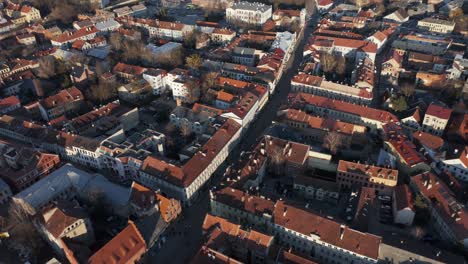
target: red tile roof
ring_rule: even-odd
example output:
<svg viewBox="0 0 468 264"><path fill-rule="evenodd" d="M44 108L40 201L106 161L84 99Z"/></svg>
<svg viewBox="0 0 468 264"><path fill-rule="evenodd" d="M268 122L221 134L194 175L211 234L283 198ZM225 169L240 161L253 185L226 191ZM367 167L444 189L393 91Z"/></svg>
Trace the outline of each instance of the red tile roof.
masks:
<svg viewBox="0 0 468 264"><path fill-rule="evenodd" d="M11 96L1 99L0 100L0 112L4 109L17 105L19 106L21 104L19 99L15 96Z"/></svg>
<svg viewBox="0 0 468 264"><path fill-rule="evenodd" d="M408 208L414 210L414 207L411 192L407 184L402 184L404 185L399 185L394 188L395 199L396 209L398 211Z"/></svg>
<svg viewBox="0 0 468 264"><path fill-rule="evenodd" d="M56 238L60 238L65 229L73 224L78 220L83 219L87 217L85 213L81 208L63 207L55 207L51 209L44 212L42 216L43 217L44 225L48 232L49 232Z"/></svg>
<svg viewBox="0 0 468 264"><path fill-rule="evenodd" d="M301 13L301 11L300 10L282 9L277 9L273 14L274 16L278 16L299 17Z"/></svg>
<svg viewBox="0 0 468 264"><path fill-rule="evenodd" d="M320 240L333 245L370 258L377 260L379 256L379 250L381 242L381 238L371 234L359 232L348 227L299 208L287 205L284 201L278 201L275 206L273 217L274 223L307 236L314 235L318 236Z"/></svg>
<svg viewBox="0 0 468 264"><path fill-rule="evenodd" d="M364 177L369 178L380 178L388 180L394 181L394 185L396 185L398 178L398 170L391 169L370 165L342 160L340 160L338 166L337 170L338 172L358 174Z"/></svg>
<svg viewBox="0 0 468 264"><path fill-rule="evenodd" d="M116 72L123 73L131 75L140 75L144 73L147 69L146 68L135 65L132 65L119 62L114 66L113 70L114 74Z"/></svg>
<svg viewBox="0 0 468 264"><path fill-rule="evenodd" d="M263 214L267 214L272 215L276 204L272 201L264 199L260 197L243 192L237 189L231 188L229 187L216 191L214 199L216 201L227 205L231 207L235 208L257 215L262 216Z"/></svg>
<svg viewBox="0 0 468 264"><path fill-rule="evenodd" d="M73 87L63 90L62 90L56 94L48 97L42 100L41 101L41 105L42 104L44 108L49 109L59 106L61 106L75 101L84 100L84 97L80 90L75 87Z"/></svg>
<svg viewBox="0 0 468 264"><path fill-rule="evenodd" d="M228 119L208 141L201 149L201 150L194 155L183 167L184 177L182 180L182 184L185 186L189 186L203 171L206 168L210 165L212 161L225 146L240 129L240 125L234 120Z"/></svg>
<svg viewBox="0 0 468 264"><path fill-rule="evenodd" d="M447 120L449 119L452 112L452 110L435 104L431 104L428 108L426 112L426 114L437 117L441 119L445 119Z"/></svg>
<svg viewBox="0 0 468 264"><path fill-rule="evenodd" d="M327 42L332 41L334 45L334 46L345 47L355 49L360 49L366 52L372 53L376 53L377 51L377 45L369 41L344 38L331 37L327 36L313 36L309 41L310 45L316 45L320 46L322 42L326 41Z"/></svg>
<svg viewBox="0 0 468 264"><path fill-rule="evenodd" d="M332 99L325 97L310 94L302 93L293 94L293 105L297 103L299 104L304 103L317 106L318 107L326 109L331 109L337 111L344 112L372 120L379 121L383 123L392 122L398 122L399 120L397 117L389 112L382 110L363 106Z"/></svg>
<svg viewBox="0 0 468 264"><path fill-rule="evenodd" d="M413 134L413 139L414 139L422 145L436 151L441 149L442 148L444 144L444 140L441 138L437 136L421 131L415 131Z"/></svg>
<svg viewBox="0 0 468 264"><path fill-rule="evenodd" d="M229 93L223 91L219 91L217 94L217 100L223 101L225 102L232 103L235 97L235 96Z"/></svg>
<svg viewBox="0 0 468 264"><path fill-rule="evenodd" d="M148 209L156 205L157 203L156 197L156 193L148 188L142 185L141 185L134 181L131 186L130 195L130 201L135 204L139 207L143 209Z"/></svg>
<svg viewBox="0 0 468 264"><path fill-rule="evenodd" d="M451 191L437 176L430 172L426 172L412 177L411 180L422 195L428 199L432 203L432 207L436 210L457 238L460 241L468 238L468 215L466 209L455 199L454 195Z"/></svg>
<svg viewBox="0 0 468 264"><path fill-rule="evenodd" d="M90 264L94 264L113 263L117 264L132 263L137 259L139 259L146 251L147 247L146 242L133 222L129 220L127 227L125 228L107 243L93 255L89 258L88 263Z"/></svg>
<svg viewBox="0 0 468 264"><path fill-rule="evenodd" d="M240 126L235 120L228 119L216 132L201 149L201 150L194 155L185 165L181 167L171 164L150 156L145 159L141 168L141 170L149 174L154 175L177 186L187 187L210 165L213 160L239 130Z"/></svg>
<svg viewBox="0 0 468 264"><path fill-rule="evenodd" d="M288 120L300 123L307 124L311 128L319 129L329 131L339 131L339 133L351 135L355 133L357 127L357 131L365 131L365 127L357 125L350 123L339 121L334 119L317 117L309 115L303 111L292 109L287 109L285 118Z"/></svg>
<svg viewBox="0 0 468 264"><path fill-rule="evenodd" d="M94 26L90 27L88 27L79 29L71 32L66 32L52 39L53 41L61 43L67 43L84 37L88 35L96 34L99 30Z"/></svg>

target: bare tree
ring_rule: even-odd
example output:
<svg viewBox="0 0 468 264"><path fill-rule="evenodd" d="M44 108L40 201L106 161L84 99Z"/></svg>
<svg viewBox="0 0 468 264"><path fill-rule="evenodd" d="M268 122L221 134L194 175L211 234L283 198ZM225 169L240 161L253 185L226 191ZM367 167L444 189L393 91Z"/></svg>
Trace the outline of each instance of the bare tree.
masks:
<svg viewBox="0 0 468 264"><path fill-rule="evenodd" d="M201 87L202 89L202 93L205 91L209 90L209 89L217 87L219 74L218 72L210 72L205 74L204 74L202 78L202 83Z"/></svg>
<svg viewBox="0 0 468 264"><path fill-rule="evenodd" d="M200 96L200 82L194 79L191 79L187 81L186 85L188 92L188 98L190 102L194 102L198 100Z"/></svg>
<svg viewBox="0 0 468 264"><path fill-rule="evenodd" d="M401 85L400 90L403 95L408 98L412 96L415 92L415 85L411 83L407 82Z"/></svg>
<svg viewBox="0 0 468 264"><path fill-rule="evenodd" d="M99 79L98 84L91 85L89 90L88 95L93 101L97 101L101 103L114 97L117 95L116 86L116 84L112 82L107 82L100 80Z"/></svg>
<svg viewBox="0 0 468 264"><path fill-rule="evenodd" d="M190 126L187 122L182 122L180 125L180 132L181 136L185 139L187 139L191 136L192 132L192 130Z"/></svg>
<svg viewBox="0 0 468 264"><path fill-rule="evenodd" d="M198 33L197 31L192 31L185 33L184 38L184 40L183 38L185 47L194 48L196 43L196 40Z"/></svg>
<svg viewBox="0 0 468 264"><path fill-rule="evenodd" d="M36 213L34 209L31 205L27 203L22 199L13 197L10 203L10 206L8 210L8 221L10 224L13 223L19 223L27 221L29 221L31 216L32 216Z"/></svg>
<svg viewBox="0 0 468 264"><path fill-rule="evenodd" d="M339 148L343 146L344 140L343 136L340 134L336 132L333 131L328 133L327 134L324 138L323 147L327 148L330 152L331 153L334 155L338 152Z"/></svg>
<svg viewBox="0 0 468 264"><path fill-rule="evenodd" d="M320 56L320 61L322 68L325 73L329 73L333 71L335 68L337 63L336 60L335 56L331 55L333 54L326 53L322 53Z"/></svg>
<svg viewBox="0 0 468 264"><path fill-rule="evenodd" d="M274 145L270 151L269 154L271 168L276 175L279 175L283 173L284 169L285 160L285 156L283 152L283 150L280 146Z"/></svg>
<svg viewBox="0 0 468 264"><path fill-rule="evenodd" d="M37 75L41 78L50 78L56 75L56 71L57 71L56 67L55 58L50 56L46 56L39 59L39 66L37 69Z"/></svg>
<svg viewBox="0 0 468 264"><path fill-rule="evenodd" d="M165 131L169 134L173 134L176 130L176 126L172 123L168 123L165 127Z"/></svg>
<svg viewBox="0 0 468 264"><path fill-rule="evenodd" d="M343 56L337 56L336 59L336 68L335 70L338 75L344 75L346 72L346 58Z"/></svg>

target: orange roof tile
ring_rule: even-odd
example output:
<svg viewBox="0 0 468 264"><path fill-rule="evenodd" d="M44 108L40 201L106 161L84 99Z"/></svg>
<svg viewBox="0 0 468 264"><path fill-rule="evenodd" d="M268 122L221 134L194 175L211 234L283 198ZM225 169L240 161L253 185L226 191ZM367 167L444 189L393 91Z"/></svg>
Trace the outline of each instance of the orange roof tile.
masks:
<svg viewBox="0 0 468 264"><path fill-rule="evenodd" d="M135 258L139 259L146 251L147 247L146 242L133 222L129 220L127 227L125 228L113 238L94 254L89 258L88 263L91 264L116 263L122 264L127 263Z"/></svg>

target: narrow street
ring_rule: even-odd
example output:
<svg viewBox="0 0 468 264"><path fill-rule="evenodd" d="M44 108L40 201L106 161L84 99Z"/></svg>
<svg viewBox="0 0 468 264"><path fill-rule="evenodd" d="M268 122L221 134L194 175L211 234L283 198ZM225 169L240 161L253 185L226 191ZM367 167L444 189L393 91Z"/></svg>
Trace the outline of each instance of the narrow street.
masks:
<svg viewBox="0 0 468 264"><path fill-rule="evenodd" d="M209 191L206 187L196 203L188 208L184 208L182 219L169 228L164 235L166 241L160 249L157 245L150 249L146 259L148 263L186 263L196 252L200 247L203 241L202 232L201 227L205 216L209 211ZM214 186L222 180L218 175L222 175L228 165L236 161L242 151L251 149L251 146L255 144L266 128L271 125L281 104L291 90L291 80L296 73L299 66L303 58L303 49L308 38L314 28L309 26L310 22L306 22L304 34L300 40L294 53L289 62L284 73L278 83L275 93L270 96L269 100L245 133L238 147L232 151L224 163L218 168L213 177L214 179L207 185ZM312 17L313 24L317 23L319 16L315 13Z"/></svg>

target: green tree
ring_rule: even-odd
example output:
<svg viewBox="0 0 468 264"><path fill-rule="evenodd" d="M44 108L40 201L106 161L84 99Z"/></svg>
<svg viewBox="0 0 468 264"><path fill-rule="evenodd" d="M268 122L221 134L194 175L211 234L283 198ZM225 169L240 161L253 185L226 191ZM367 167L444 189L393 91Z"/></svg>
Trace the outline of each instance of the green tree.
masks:
<svg viewBox="0 0 468 264"><path fill-rule="evenodd" d="M391 100L391 107L394 111L399 112L407 110L408 106L405 97L401 96L396 96L398 97L392 97Z"/></svg>

